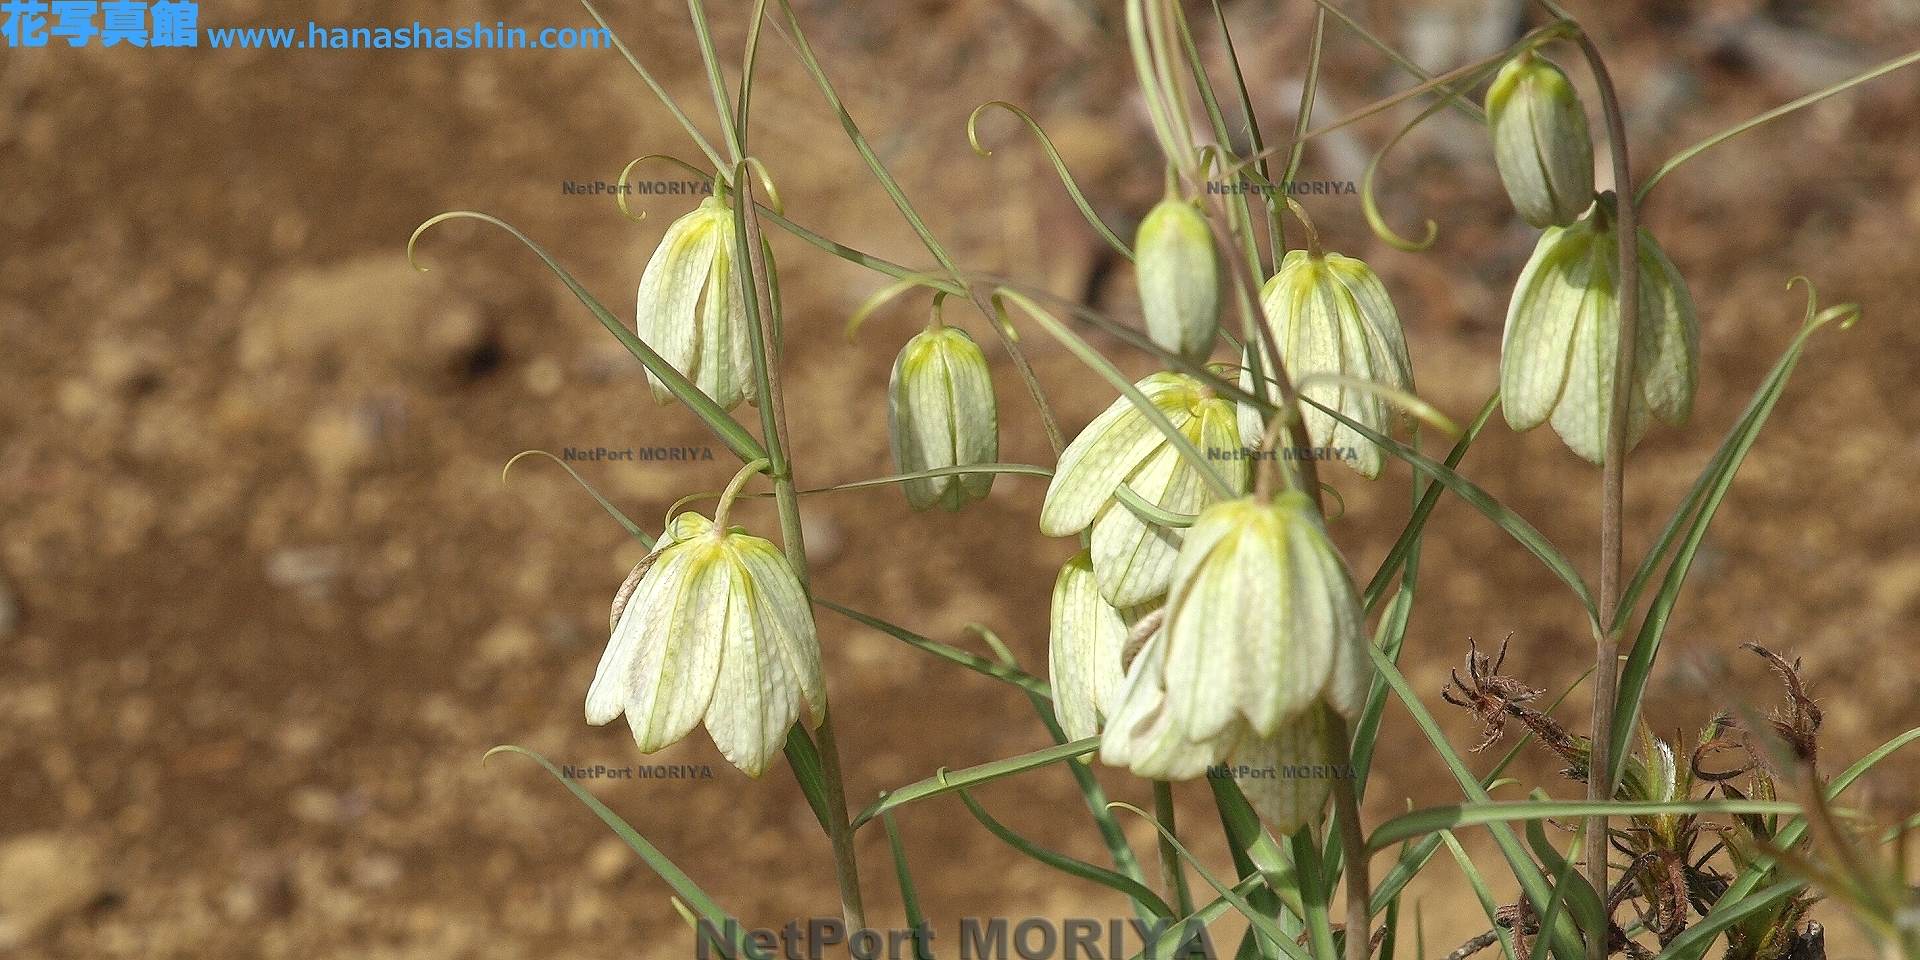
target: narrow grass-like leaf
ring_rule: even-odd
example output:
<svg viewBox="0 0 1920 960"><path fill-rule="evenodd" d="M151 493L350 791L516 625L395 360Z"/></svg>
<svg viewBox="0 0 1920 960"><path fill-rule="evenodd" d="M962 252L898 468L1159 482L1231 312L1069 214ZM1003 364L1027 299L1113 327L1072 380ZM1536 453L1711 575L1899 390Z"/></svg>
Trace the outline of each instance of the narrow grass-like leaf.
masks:
<svg viewBox="0 0 1920 960"><path fill-rule="evenodd" d="M561 466L611 516L631 535L651 550L655 545L656 540L648 535L615 507L565 461L545 450L527 450L512 457L503 468L502 479L504 484L513 465L523 458L532 455L544 456Z"/></svg>
<svg viewBox="0 0 1920 960"><path fill-rule="evenodd" d="M905 482L913 480L972 474L1019 474L1051 478L1053 471L1048 468L1024 464L1008 464L996 463L944 467L904 474L893 475L819 488L797 491L801 495L809 495L871 488Z"/></svg>
<svg viewBox="0 0 1920 960"><path fill-rule="evenodd" d="M1355 725L1354 741L1351 758L1356 778L1356 793L1362 797L1389 692L1385 682L1376 676L1373 680L1359 722ZM1374 644L1386 656L1396 662L1403 643L1414 600L1413 580L1417 575L1418 554L1417 549L1407 559L1408 576L1380 619Z"/></svg>
<svg viewBox="0 0 1920 960"><path fill-rule="evenodd" d="M1570 561L1562 554L1531 524L1472 482L1445 465L1429 458L1337 411L1303 396L1301 400L1328 414L1386 451L1436 480L1450 491L1473 507L1535 556L1575 593L1597 631L1598 614L1590 591Z"/></svg>
<svg viewBox="0 0 1920 960"><path fill-rule="evenodd" d="M1305 909L1304 916L1308 936L1317 957L1330 958L1342 955L1333 938L1329 915L1329 903L1335 880L1330 878L1316 841L1309 831L1303 829L1288 838L1293 853L1300 896Z"/></svg>
<svg viewBox="0 0 1920 960"><path fill-rule="evenodd" d="M1114 498L1143 520L1149 523L1176 529L1190 528L1198 519L1198 515L1174 513L1163 509L1142 498L1123 482L1114 489Z"/></svg>
<svg viewBox="0 0 1920 960"><path fill-rule="evenodd" d="M789 731L785 747L785 753L795 777L824 832L831 835L829 806L826 789L824 765L815 745L804 726L796 722Z"/></svg>
<svg viewBox="0 0 1920 960"><path fill-rule="evenodd" d="M625 45L590 0L582 0L584 6L614 45L642 78L658 99L673 115L684 130L708 158L716 170L726 168L726 163L706 138L700 129L672 98L665 89Z"/></svg>
<svg viewBox="0 0 1920 960"><path fill-rule="evenodd" d="M1657 960L1698 960L1706 954L1720 934L1737 923L1771 908L1779 902L1805 889L1809 884L1803 879L1793 879L1769 887L1762 891L1731 900L1724 896L1705 916L1691 926L1658 954Z"/></svg>
<svg viewBox="0 0 1920 960"><path fill-rule="evenodd" d="M1740 467L1778 401L1812 334L1829 322L1840 319L1844 329L1858 317L1857 309L1831 308L1816 315L1810 289L1807 320L1752 400L1676 515L1676 521L1697 503L1698 507L1652 601L1621 673L1611 736L1611 782L1617 782L1625 766L1642 701L1663 638L1666 624L1710 523ZM1635 591L1630 591L1620 607L1618 617L1630 616L1643 576L1635 574ZM1665 542L1658 542L1648 556L1650 562L1665 549ZM1625 626L1622 618L1615 629ZM1667 530L1677 529L1671 521ZM1662 541L1670 535L1663 530Z"/></svg>
<svg viewBox="0 0 1920 960"><path fill-rule="evenodd" d="M730 159L737 165L745 155L733 105L719 63L708 20L701 0L687 0L697 42L707 73L716 112L720 119L729 149Z"/></svg>
<svg viewBox="0 0 1920 960"><path fill-rule="evenodd" d="M757 205L760 216L802 240L826 252L849 262L901 280L906 280L927 277L925 271L918 270L877 257L829 239L802 226L764 205ZM927 281L922 285L955 296L966 296L966 289L956 281L941 279Z"/></svg>
<svg viewBox="0 0 1920 960"><path fill-rule="evenodd" d="M1524 828L1529 844L1544 867L1553 873L1555 898L1543 916L1542 925L1550 924L1562 904L1567 905L1579 927L1591 936L1606 937L1606 923L1599 898L1586 878L1577 871L1573 856L1561 856L1545 836L1544 828L1539 820L1529 820ZM1573 848L1579 850L1584 834L1584 823L1575 838Z"/></svg>
<svg viewBox="0 0 1920 960"><path fill-rule="evenodd" d="M1262 877L1268 882L1248 896L1249 903L1264 914L1271 915L1284 933L1293 933L1302 910L1283 909L1284 903L1278 890L1286 889L1294 893L1294 904L1298 903L1297 878L1293 877L1290 869L1280 878L1264 878L1260 867L1254 862L1251 849L1265 839L1265 829L1229 778L1206 778L1214 796L1216 808L1237 876L1241 878ZM1235 960L1277 960L1279 951L1249 926L1235 952Z"/></svg>
<svg viewBox="0 0 1920 960"><path fill-rule="evenodd" d="M1036 119L1019 107L1005 100L994 100L980 105L968 116L967 129L969 141L975 151L983 157L992 157L992 151L983 147L978 140L976 126L980 114L990 107L1001 107L1025 122L1035 135L1077 208L1086 220L1117 253L1130 262L1134 260L1133 252L1119 236L1104 223L1085 196L1049 137Z"/></svg>
<svg viewBox="0 0 1920 960"><path fill-rule="evenodd" d="M424 271L414 259L414 246L422 233L432 226L449 219L470 218L493 224L508 232L534 252L622 344L682 402L695 412L744 463L768 456L760 442L716 403L610 313L556 260L522 231L508 223L490 215L472 211L452 211L434 216L417 227L407 245L409 261L416 269Z"/></svg>
<svg viewBox="0 0 1920 960"><path fill-rule="evenodd" d="M482 762L501 752L517 753L532 759L563 785L619 835L641 859L703 917L718 927L734 919L669 859L603 803L572 779L567 777L542 755L529 749L514 745L501 745L490 749L483 757Z"/></svg>
<svg viewBox="0 0 1920 960"><path fill-rule="evenodd" d="M1011 300L1085 363L1122 393L1142 416L1155 425L1185 460L1197 470L1223 499L1232 499L1241 493L1226 481L1179 429L1175 428L1162 412L1140 392L1138 388L1093 347L1029 298L1018 292L1004 286L997 289L994 298Z"/></svg>
<svg viewBox="0 0 1920 960"><path fill-rule="evenodd" d="M962 272L918 214L897 182L886 169L850 114L820 64L802 30L790 0L778 0L791 31L785 36L828 103L849 139L871 172L893 202L896 208L936 260L957 280Z"/></svg>
<svg viewBox="0 0 1920 960"><path fill-rule="evenodd" d="M1552 818L1569 819L1604 815L1622 817L1685 814L1798 814L1801 808L1796 804L1783 801L1732 800L1668 802L1526 801L1481 801L1427 808L1398 816L1381 824L1369 838L1369 849L1378 850L1434 832L1468 826L1517 821L1535 821Z"/></svg>
<svg viewBox="0 0 1920 960"><path fill-rule="evenodd" d="M1221 896L1187 917L1179 919L1140 951L1132 956L1129 960L1166 960L1172 955L1171 951L1182 942L1188 922L1196 921L1205 927L1234 906L1225 896ZM1261 880L1256 877L1241 881L1232 888L1234 893L1244 896L1260 888ZM1290 960L1310 960L1310 958L1290 957Z"/></svg>
<svg viewBox="0 0 1920 960"><path fill-rule="evenodd" d="M1408 74L1424 83L1432 81L1434 77L1370 31L1330 0L1314 0L1321 10L1339 20L1364 41L1387 57ZM1477 122L1485 124L1485 111L1465 95L1468 86L1463 84L1458 91L1443 86L1437 91L1448 101Z"/></svg>
<svg viewBox="0 0 1920 960"><path fill-rule="evenodd" d="M1178 839L1150 814L1129 804L1115 802L1115 807L1132 811L1151 823L1167 843L1172 846L1184 861L1237 910L1245 916L1251 925L1293 960L1310 960L1306 953L1276 926L1272 919L1253 907L1237 889L1223 884L1180 843Z"/></svg>
<svg viewBox="0 0 1920 960"><path fill-rule="evenodd" d="M1642 205L1652 187L1672 171L1701 153L1740 134L1883 75L1920 61L1920 51L1902 56L1828 87L1768 111L1714 135L1674 155L1640 185L1635 196L1635 206Z"/></svg>
<svg viewBox="0 0 1920 960"><path fill-rule="evenodd" d="M1139 881L1044 847L1021 836L992 817L965 789L958 791L961 799L975 818L993 834L1013 848L1039 862L1062 872L1114 889L1146 907L1155 916L1172 919L1175 913L1165 901Z"/></svg>
<svg viewBox="0 0 1920 960"><path fill-rule="evenodd" d="M1399 860L1387 874L1376 881L1373 904L1375 913L1379 912L1416 875L1423 869L1440 844L1440 835L1430 835L1403 852ZM1532 731L1524 733L1503 758L1480 781L1482 791L1491 791L1500 782L1499 778L1533 738ZM1568 685L1543 712L1550 716L1594 670L1590 666L1587 671Z"/></svg>
<svg viewBox="0 0 1920 960"><path fill-rule="evenodd" d="M1493 803L1478 779L1474 777L1397 667L1376 648L1370 648L1376 667L1392 688L1472 803ZM1533 862L1510 827L1501 821L1487 825L1522 890L1537 912L1544 914L1552 895L1546 879ZM1556 924L1546 931L1552 951L1563 960L1579 960L1585 955L1584 946L1571 924Z"/></svg>
<svg viewBox="0 0 1920 960"><path fill-rule="evenodd" d="M1108 849L1116 870L1142 885L1146 884L1146 876L1128 839L1107 805L1108 799L1097 778L1086 762L1074 762L1065 765L1073 777ZM1055 716L1050 697L1028 690L1024 690L1028 700L1054 743L1063 744L1070 742ZM1141 920L1148 921L1152 915L1140 902L1134 901L1134 910ZM1003 662L1010 667L1015 666L1011 654L1003 655Z"/></svg>
<svg viewBox="0 0 1920 960"><path fill-rule="evenodd" d="M901 627L815 596L813 602L855 621L885 633L924 651L976 672L1001 680L1027 691L1051 699L1051 690L1047 682L1024 671L998 664L976 655L914 633Z"/></svg>
<svg viewBox="0 0 1920 960"><path fill-rule="evenodd" d="M740 139L740 148L743 156L747 155L750 111L753 83L756 72L757 58L761 28L765 19L766 0L756 0L752 13L744 52L741 85L736 113L733 122Z"/></svg>
<svg viewBox="0 0 1920 960"><path fill-rule="evenodd" d="M902 897L903 907L909 927L917 927L926 920L921 909L895 818L891 813L883 814L883 824L887 833L896 869L896 875Z"/></svg>
<svg viewBox="0 0 1920 960"><path fill-rule="evenodd" d="M1219 0L1210 0L1221 41L1234 82L1251 152L1257 155L1264 152L1265 146L1238 53ZM1267 217L1270 264L1280 264L1284 254L1284 234L1278 205L1269 197L1264 206ZM1271 183L1270 164L1263 158L1254 164L1254 169L1262 183ZM1267 265L1254 262L1256 276L1266 276ZM1315 42L1319 42L1322 34L1316 24ZM1282 179L1292 179L1289 174Z"/></svg>
<svg viewBox="0 0 1920 960"><path fill-rule="evenodd" d="M879 814L907 804L1016 775L1089 754L1100 748L1100 737L1089 738L952 772L942 770L934 776L886 794L853 819L855 829Z"/></svg>
<svg viewBox="0 0 1920 960"><path fill-rule="evenodd" d="M1294 917L1305 918L1305 908L1300 892L1300 879L1290 853L1276 842L1232 778L1206 778L1213 793L1231 849L1245 856L1247 861L1264 878L1267 888L1276 894Z"/></svg>
<svg viewBox="0 0 1920 960"><path fill-rule="evenodd" d="M1510 929L1498 923L1498 904L1481 874L1451 830L1443 830L1437 835L1446 845L1471 886L1493 931L1498 938L1507 960L1514 960L1516 953Z"/></svg>

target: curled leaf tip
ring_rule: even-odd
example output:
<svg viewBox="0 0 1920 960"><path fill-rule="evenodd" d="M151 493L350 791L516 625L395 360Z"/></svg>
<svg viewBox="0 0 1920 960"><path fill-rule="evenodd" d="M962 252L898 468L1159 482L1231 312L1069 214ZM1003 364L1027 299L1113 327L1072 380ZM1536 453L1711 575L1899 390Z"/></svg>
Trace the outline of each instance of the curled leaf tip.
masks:
<svg viewBox="0 0 1920 960"><path fill-rule="evenodd" d="M530 449L515 455L503 466L502 479L503 486L507 484L510 471L519 460L531 455L543 455L551 458L552 454L544 450Z"/></svg>
<svg viewBox="0 0 1920 960"><path fill-rule="evenodd" d="M502 752L506 752L525 753L524 749L515 745L498 745L488 750L480 760L483 766L495 755Z"/></svg>

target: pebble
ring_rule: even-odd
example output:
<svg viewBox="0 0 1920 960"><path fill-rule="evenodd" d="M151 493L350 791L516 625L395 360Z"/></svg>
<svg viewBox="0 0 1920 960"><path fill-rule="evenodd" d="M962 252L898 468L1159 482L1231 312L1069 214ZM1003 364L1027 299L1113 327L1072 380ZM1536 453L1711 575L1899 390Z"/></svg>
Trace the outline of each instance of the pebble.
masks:
<svg viewBox="0 0 1920 960"><path fill-rule="evenodd" d="M480 662L490 666L504 666L526 662L535 657L541 646L540 636L526 623L516 618L499 622L480 639L477 652Z"/></svg>
<svg viewBox="0 0 1920 960"><path fill-rule="evenodd" d="M17 836L0 843L0 949L16 947L31 940L52 922L78 911L94 901L102 889L97 846L89 839L50 833L36 833Z"/></svg>
<svg viewBox="0 0 1920 960"><path fill-rule="evenodd" d="M328 547L282 548L274 551L268 561L265 574L270 585L284 589L292 588L310 592L323 593L340 572L343 559L340 549Z"/></svg>
<svg viewBox="0 0 1920 960"><path fill-rule="evenodd" d="M625 877L634 868L635 856L625 842L617 838L606 838L595 845L588 855L586 864L590 877L601 883L613 883Z"/></svg>
<svg viewBox="0 0 1920 960"><path fill-rule="evenodd" d="M281 858L265 853L254 853L242 859L236 880L226 888L222 897L222 905L229 919L240 922L271 917L284 917L292 911L296 898L290 872Z"/></svg>
<svg viewBox="0 0 1920 960"><path fill-rule="evenodd" d="M353 882L361 888L376 892L387 889L400 881L404 875L404 870L399 858L389 852L376 852L360 858L352 868Z"/></svg>
<svg viewBox="0 0 1920 960"><path fill-rule="evenodd" d="M340 801L332 792L319 788L307 787L296 790L289 802L289 811L296 819L306 823L319 825L335 823L341 819Z"/></svg>
<svg viewBox="0 0 1920 960"><path fill-rule="evenodd" d="M542 356L529 363L524 372L524 383L529 392L538 397L550 397L558 393L565 385L564 373L559 362L552 357Z"/></svg>
<svg viewBox="0 0 1920 960"><path fill-rule="evenodd" d="M827 566L838 558L846 544L846 536L842 525L829 515L812 512L803 512L801 518L801 525L807 561L810 566Z"/></svg>

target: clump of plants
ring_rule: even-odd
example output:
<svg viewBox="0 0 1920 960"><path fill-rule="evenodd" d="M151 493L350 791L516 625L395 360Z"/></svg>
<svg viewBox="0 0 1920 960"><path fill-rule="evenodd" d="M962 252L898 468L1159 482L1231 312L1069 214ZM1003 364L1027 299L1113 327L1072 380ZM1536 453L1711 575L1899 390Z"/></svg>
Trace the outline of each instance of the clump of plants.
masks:
<svg viewBox="0 0 1920 960"><path fill-rule="evenodd" d="M1656 737L1643 712L1668 618L1712 518L1813 333L1858 311L1808 300L1801 328L1644 557L1631 564L1622 547L1625 468L1651 424L1684 425L1700 384L1699 315L1681 269L1639 221L1650 192L1672 169L1745 130L1919 59L1910 55L1707 139L1634 182L1619 104L1601 51L1564 8L1541 0L1543 23L1494 56L1431 76L1328 1L1319 1L1296 126L1262 131L1222 16L1192 20L1177 0L1125 0L1126 37L1165 170L1165 193L1128 242L1091 209L1037 121L1003 101L1039 137L1092 231L1134 266L1144 329L963 267L933 234L848 113L788 0L751 4L741 70L728 77L702 0L688 0L720 135L713 139L635 57L625 55L698 146L699 158L652 157L711 179L715 193L672 225L643 272L630 328L517 228L466 210L427 221L469 216L498 224L532 247L645 368L656 400L690 407L743 464L708 516L681 500L653 535L600 501L649 551L613 598L609 641L583 705L591 725L624 717L644 754L705 729L726 759L752 777L778 768L796 778L831 846L846 938L857 957L868 925L853 833L877 825L889 834L908 924L925 925L895 815L926 798L956 793L983 826L1026 856L1130 899L1150 958L1205 949L1204 925L1233 910L1250 922L1238 957L1357 960L1403 952L1401 896L1444 846L1475 888L1490 929L1448 956L1458 960L1497 945L1510 958L1698 960L1717 947L1728 960L1812 960L1824 951L1810 908L1822 894L1847 905L1888 956L1920 957L1920 911L1896 856L1838 805L1843 790L1920 730L1913 730L1829 779L1817 765L1820 712L1793 662L1755 646L1786 686L1784 705L1766 716L1735 702L1690 745ZM992 660L813 594L803 541L802 501L786 426L781 299L767 231L780 230L875 273L878 290L847 327L898 297L926 296L930 322L899 351L885 401L896 474L847 487L898 486L912 507L964 513L1005 472L1050 477L1035 533L1081 541L1054 584L1045 675L1028 670L986 629ZM1366 262L1323 248L1309 211L1287 191L1313 138L1407 103L1422 107L1411 126L1449 109L1484 122L1514 212L1542 232L1508 305L1498 388L1463 430L1419 397L1396 305ZM1477 775L1399 670L1428 518L1444 496L1461 499L1556 574L1593 637L1589 730L1568 730L1536 690L1473 647L1441 697L1484 722L1483 752L1514 728L1559 757L1584 800L1493 800L1489 793L1521 748ZM848 803L816 618L826 614L875 628L948 664L1001 680L1030 700L1054 745L896 787L857 810ZM754 74L769 34L799 58L878 182L927 249L927 266L896 264L817 235L787 213L774 188L784 158L753 154ZM1514 431L1547 425L1597 472L1599 581L1591 587L1557 546L1459 470L1496 411ZM1058 765L1072 772L1112 863L1083 863L1011 832L970 796L972 787ZM1389 707L1407 712L1459 786L1461 802L1366 824L1361 815L1377 735ZM1373 478L1401 468L1414 478L1411 514L1384 563L1358 577L1329 537L1327 470ZM1332 121L1312 115L1325 31L1352 30L1409 73L1406 91ZM623 837L672 888L687 920L731 955L768 956L770 948L613 812L530 750L499 747L533 757ZM1065 437L1021 344L1032 335L1056 338L1119 395L1084 431ZM1054 464L1000 463L998 402L978 336L996 340L1010 358L1056 454ZM1201 779L1211 788L1233 863L1225 877L1189 855L1172 816L1172 782ZM1164 368L1135 382L1077 332L1082 321L1157 359ZM1109 801L1088 762L1124 769L1152 783L1153 811ZM755 487L776 501L778 542L731 523L731 508ZM1369 226L1396 247L1424 250L1386 225L1373 196L1374 171L1405 129L1376 155L1360 191ZM1150 874L1120 823L1145 816L1158 832L1158 870ZM1455 836L1467 826L1489 830L1501 859L1476 863ZM1197 54L1201 32L1215 30L1232 72L1220 83ZM1597 194L1590 115L1606 136L1614 189ZM1561 62L1590 72L1599 102L1583 103Z"/></svg>

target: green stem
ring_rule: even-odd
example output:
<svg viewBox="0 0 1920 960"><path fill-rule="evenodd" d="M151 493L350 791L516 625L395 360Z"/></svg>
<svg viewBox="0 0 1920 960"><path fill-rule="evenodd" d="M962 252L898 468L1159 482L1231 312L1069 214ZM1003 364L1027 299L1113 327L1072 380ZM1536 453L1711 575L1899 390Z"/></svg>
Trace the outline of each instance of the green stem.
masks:
<svg viewBox="0 0 1920 960"><path fill-rule="evenodd" d="M749 273L741 279L752 288L744 291L759 387L764 441L767 449L786 557L803 589L811 596L808 566L789 449L781 372L776 348L771 288L752 181L743 163L735 169L735 184L738 195L735 212L740 229L739 241ZM824 711L816 730L827 797L829 829L845 922L852 931L866 927L852 829L849 823L842 769L830 707Z"/></svg>
<svg viewBox="0 0 1920 960"><path fill-rule="evenodd" d="M583 5L606 35L661 102L673 115L694 142L706 156L716 171L727 169L727 164L691 119L677 104L652 74L625 45L590 0L582 0Z"/></svg>
<svg viewBox="0 0 1920 960"><path fill-rule="evenodd" d="M1920 50L1887 62L1880 66L1766 112L1734 126L1684 150L1667 161L1641 184L1635 194L1635 205L1643 202L1648 192L1668 174L1696 156L1734 137L1805 107L1896 70L1920 62Z"/></svg>
<svg viewBox="0 0 1920 960"><path fill-rule="evenodd" d="M743 146L738 125L739 118L734 112L724 77L719 64L708 21L701 0L688 0L689 9L704 64L706 68L717 115L723 128L731 162L737 165L743 157Z"/></svg>
<svg viewBox="0 0 1920 960"><path fill-rule="evenodd" d="M1165 897L1173 901L1179 917L1188 916L1194 911L1183 865L1171 838L1177 835L1175 813L1170 782L1156 779L1153 783L1155 818L1163 828L1159 845L1160 864Z"/></svg>

